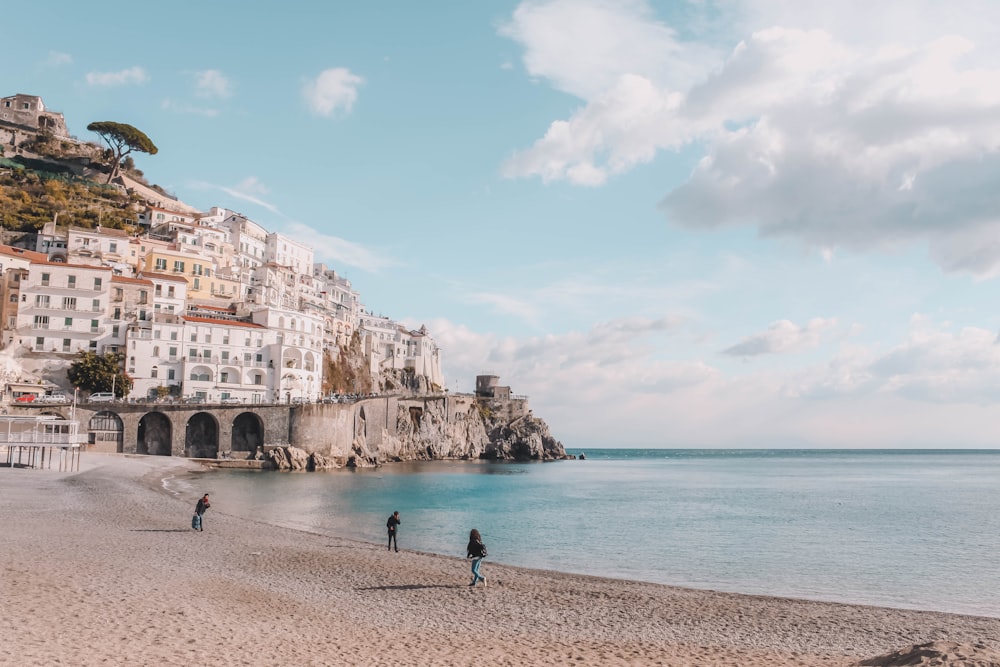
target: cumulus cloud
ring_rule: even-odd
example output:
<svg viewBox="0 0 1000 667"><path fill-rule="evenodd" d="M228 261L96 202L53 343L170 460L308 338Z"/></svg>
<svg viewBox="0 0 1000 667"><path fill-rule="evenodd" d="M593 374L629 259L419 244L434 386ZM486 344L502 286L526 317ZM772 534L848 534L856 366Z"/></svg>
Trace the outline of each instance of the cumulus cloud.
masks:
<svg viewBox="0 0 1000 667"><path fill-rule="evenodd" d="M200 97L214 99L219 99L231 97L234 89L234 84L220 70L212 69L201 71L194 73L195 80L196 94Z"/></svg>
<svg viewBox="0 0 1000 667"><path fill-rule="evenodd" d="M113 87L127 85L136 85L143 84L149 81L150 77L142 67L134 66L117 72L90 72L86 74L86 81L89 85L101 87Z"/></svg>
<svg viewBox="0 0 1000 667"><path fill-rule="evenodd" d="M932 3L866 3L863 27L856 20L861 4L854 1L823 8L776 0L729 4L733 26L745 31L728 40L717 31L709 41L696 32L699 22L685 19L685 37L654 16L648 2L524 1L499 32L521 44L527 72L583 101L566 119L555 120L534 144L511 155L502 167L505 175L596 186L665 152L693 146L704 154L687 181L667 192L661 207L671 223L697 229L755 225L763 236L793 238L829 256L840 246L854 250L885 249L922 239L929 243L931 255L944 269L986 277L1000 274L1000 220L995 183L1000 170L1000 57L982 25L1000 12L988 2L962 1L962 11L946 13Z"/></svg>
<svg viewBox="0 0 1000 667"><path fill-rule="evenodd" d="M332 116L336 111L350 112L358 96L358 89L364 82L363 78L352 73L346 68L332 68L322 71L316 79L306 82L303 88L303 95L311 112L320 116Z"/></svg>
<svg viewBox="0 0 1000 667"><path fill-rule="evenodd" d="M788 353L817 347L822 342L823 336L834 330L838 324L836 319L813 318L804 327L787 320L781 320L771 324L767 330L748 336L736 344L724 350L725 354L742 357L746 357L770 354Z"/></svg>

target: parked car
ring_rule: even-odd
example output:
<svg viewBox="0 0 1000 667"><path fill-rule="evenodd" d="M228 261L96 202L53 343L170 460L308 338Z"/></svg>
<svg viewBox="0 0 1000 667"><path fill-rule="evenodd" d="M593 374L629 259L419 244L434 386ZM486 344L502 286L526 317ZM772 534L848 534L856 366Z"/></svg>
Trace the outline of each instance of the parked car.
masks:
<svg viewBox="0 0 1000 667"><path fill-rule="evenodd" d="M52 392L54 393L39 396L37 400L44 403L64 403L69 402L68 396L62 392Z"/></svg>
<svg viewBox="0 0 1000 667"><path fill-rule="evenodd" d="M307 404L311 402L307 397L303 397L293 397L290 403L299 405L303 404Z"/></svg>
<svg viewBox="0 0 1000 667"><path fill-rule="evenodd" d="M242 404L243 402L242 400L236 397L229 397L219 400L223 404Z"/></svg>
<svg viewBox="0 0 1000 667"><path fill-rule="evenodd" d="M202 404L206 403L205 397L201 396L190 396L183 399L183 403L188 404Z"/></svg>
<svg viewBox="0 0 1000 667"><path fill-rule="evenodd" d="M36 395L31 393L26 393L21 395L14 399L15 402L22 403L28 403L36 401Z"/></svg>
<svg viewBox="0 0 1000 667"><path fill-rule="evenodd" d="M116 398L115 394L111 392L96 392L91 394L88 398L88 402L114 402Z"/></svg>

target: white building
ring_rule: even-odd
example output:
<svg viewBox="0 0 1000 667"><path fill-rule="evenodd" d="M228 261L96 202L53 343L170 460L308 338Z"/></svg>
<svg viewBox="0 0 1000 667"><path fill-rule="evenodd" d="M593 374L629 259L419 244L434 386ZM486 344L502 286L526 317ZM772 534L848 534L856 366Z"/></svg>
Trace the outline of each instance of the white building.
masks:
<svg viewBox="0 0 1000 667"><path fill-rule="evenodd" d="M17 337L20 345L35 352L51 352L63 354L75 354L82 351L98 351L99 344L109 339L106 315L108 305L112 272L110 268L40 261L31 263L28 276L22 280L20 293L21 299L17 321Z"/></svg>

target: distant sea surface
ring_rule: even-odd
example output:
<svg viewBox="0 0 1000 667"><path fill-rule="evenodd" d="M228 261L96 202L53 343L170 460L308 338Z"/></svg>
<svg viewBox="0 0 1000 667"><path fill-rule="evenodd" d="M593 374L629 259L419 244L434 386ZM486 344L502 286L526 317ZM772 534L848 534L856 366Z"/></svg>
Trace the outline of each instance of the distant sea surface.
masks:
<svg viewBox="0 0 1000 667"><path fill-rule="evenodd" d="M727 450L585 449L586 460L542 463L432 462L389 464L377 469L307 473L219 471L174 481L173 485L196 500L202 492L211 492L213 509L272 524L383 544L386 518L394 509L401 512L399 547L463 557L470 527L480 529L492 562L724 591L975 614L1000 617L1000 451L912 450Z"/></svg>

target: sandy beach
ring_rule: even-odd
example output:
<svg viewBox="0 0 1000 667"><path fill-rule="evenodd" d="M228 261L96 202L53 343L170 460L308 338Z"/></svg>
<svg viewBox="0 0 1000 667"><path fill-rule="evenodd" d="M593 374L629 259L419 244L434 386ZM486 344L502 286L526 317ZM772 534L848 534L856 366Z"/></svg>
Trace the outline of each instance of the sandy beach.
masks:
<svg viewBox="0 0 1000 667"><path fill-rule="evenodd" d="M468 563L462 559L408 551L388 553L384 546L279 528L241 518L220 498L214 499L202 533L189 529L195 497L175 497L161 480L197 467L193 462L172 458L85 454L80 473L0 468L3 574L0 580L0 665L532 665L1000 665L1000 619L719 593L510 567L488 560L484 567L489 587L468 588Z"/></svg>

